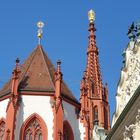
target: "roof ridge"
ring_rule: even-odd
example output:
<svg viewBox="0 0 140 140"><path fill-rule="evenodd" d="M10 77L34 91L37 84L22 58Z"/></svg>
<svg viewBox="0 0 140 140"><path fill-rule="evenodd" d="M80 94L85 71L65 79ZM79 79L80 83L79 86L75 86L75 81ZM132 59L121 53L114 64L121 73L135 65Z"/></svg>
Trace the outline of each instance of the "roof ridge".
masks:
<svg viewBox="0 0 140 140"><path fill-rule="evenodd" d="M37 52L37 47L39 46L37 46L32 53L33 54L34 52L34 54L31 59L30 63L28 65L26 71L25 69L25 73L24 71L19 82L19 86L20 84L24 78L24 77L26 74L35 56ZM23 66L26 61L31 55L28 56L28 57L21 66L22 66L23 70L25 68Z"/></svg>
<svg viewBox="0 0 140 140"><path fill-rule="evenodd" d="M49 73L49 77L53 84L53 86L55 90L55 85L54 85L54 81L52 80L52 78L50 74L52 73L50 72L49 67L47 67L47 63L44 57L47 57L47 59L49 59L47 55L44 51L41 45L39 45L39 48L41 50L41 54L42 54L45 63L46 68L48 70L48 73ZM52 63L51 65L53 65ZM54 68L55 71L55 68ZM46 55L44 56L44 55ZM50 60L49 60L50 61ZM50 62L51 63L51 62Z"/></svg>

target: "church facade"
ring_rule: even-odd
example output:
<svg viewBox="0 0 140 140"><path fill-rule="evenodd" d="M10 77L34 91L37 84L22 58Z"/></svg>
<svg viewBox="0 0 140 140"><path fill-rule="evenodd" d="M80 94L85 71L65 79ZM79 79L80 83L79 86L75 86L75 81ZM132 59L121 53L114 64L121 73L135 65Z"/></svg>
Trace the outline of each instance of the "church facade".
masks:
<svg viewBox="0 0 140 140"><path fill-rule="evenodd" d="M94 24L95 16L92 10L89 13L89 37L87 51L87 62L86 66L80 85L80 100L78 101L69 89L63 80L63 75L61 69L61 63L60 59L57 63L57 68L54 67L47 55L44 51L42 46L40 42L21 66L19 59L16 60L16 64L10 79L4 86L1 90L0 93L0 140L93 140L91 139L98 140L104 139L110 128L109 108L108 97L108 91L107 84L105 85L102 84L101 74L98 59L98 49L96 45L95 29ZM39 29L38 36L39 40L42 38L41 23L38 25Z"/></svg>

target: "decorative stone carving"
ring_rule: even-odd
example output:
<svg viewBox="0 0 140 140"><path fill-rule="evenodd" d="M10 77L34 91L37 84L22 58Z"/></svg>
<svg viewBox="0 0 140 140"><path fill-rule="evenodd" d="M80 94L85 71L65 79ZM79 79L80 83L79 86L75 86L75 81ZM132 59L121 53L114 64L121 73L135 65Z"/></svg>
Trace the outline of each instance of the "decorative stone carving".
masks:
<svg viewBox="0 0 140 140"><path fill-rule="evenodd" d="M114 125L114 124L125 107L126 105L129 101L132 96L133 95L140 84L140 50L139 48L136 52L135 48L138 47L140 48L140 44L137 43L137 44L133 41L131 41L128 45L128 46L124 53L125 55L124 54L125 59L124 66L121 71L121 75L120 80L118 84L117 90L116 101L116 112L114 113L112 125Z"/></svg>
<svg viewBox="0 0 140 140"><path fill-rule="evenodd" d="M135 124L132 124L127 127L126 125L125 128L125 132L123 133L124 137L124 140L139 140L140 136L139 138L140 123L140 109L138 109L138 114L136 116L136 120Z"/></svg>
<svg viewBox="0 0 140 140"><path fill-rule="evenodd" d="M4 138L5 125L5 122L3 121L1 121L0 126L0 140L3 140Z"/></svg>
<svg viewBox="0 0 140 140"><path fill-rule="evenodd" d="M136 136L134 136L136 130L136 126L133 124L129 126L130 127L125 126L125 132L123 133L124 137L124 140L134 140L132 139Z"/></svg>
<svg viewBox="0 0 140 140"><path fill-rule="evenodd" d="M138 109L138 115L136 117L136 124L137 122L139 129L140 127L140 109Z"/></svg>

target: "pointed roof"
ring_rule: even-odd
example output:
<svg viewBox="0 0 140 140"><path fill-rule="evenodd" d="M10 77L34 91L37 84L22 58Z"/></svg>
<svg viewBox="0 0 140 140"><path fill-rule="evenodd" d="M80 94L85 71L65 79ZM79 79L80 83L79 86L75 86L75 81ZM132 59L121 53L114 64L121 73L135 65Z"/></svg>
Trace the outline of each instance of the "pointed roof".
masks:
<svg viewBox="0 0 140 140"><path fill-rule="evenodd" d="M35 94L38 90L40 92L49 93L47 92L54 94L55 92L55 78L54 80L55 69L53 65L47 55L44 51L41 45L38 45L25 61L21 67L21 71L22 73L20 78L19 87L19 91L33 91ZM68 88L66 84L62 80L62 90L61 88L62 96L64 97L72 100L78 102L77 100ZM10 94L11 88L11 80L9 80L9 81L3 88L0 92L0 97Z"/></svg>

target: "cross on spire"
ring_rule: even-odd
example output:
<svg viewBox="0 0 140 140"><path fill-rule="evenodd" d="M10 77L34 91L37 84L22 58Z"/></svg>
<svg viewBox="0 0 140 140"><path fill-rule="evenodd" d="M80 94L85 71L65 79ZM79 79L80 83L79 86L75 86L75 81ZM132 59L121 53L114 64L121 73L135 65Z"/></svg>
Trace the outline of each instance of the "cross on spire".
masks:
<svg viewBox="0 0 140 140"><path fill-rule="evenodd" d="M38 30L38 36L37 34L38 38L38 44L40 45L41 44L41 40L42 38L43 32L42 28L44 27L44 23L41 21L40 20L37 24Z"/></svg>

